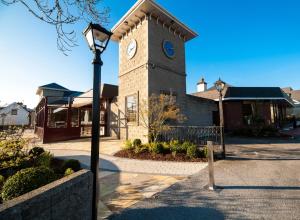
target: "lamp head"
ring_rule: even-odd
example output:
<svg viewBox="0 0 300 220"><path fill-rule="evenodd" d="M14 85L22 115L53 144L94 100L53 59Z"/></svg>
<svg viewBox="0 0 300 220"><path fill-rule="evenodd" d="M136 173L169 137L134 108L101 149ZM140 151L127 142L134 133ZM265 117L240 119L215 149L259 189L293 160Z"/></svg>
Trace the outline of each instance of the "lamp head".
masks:
<svg viewBox="0 0 300 220"><path fill-rule="evenodd" d="M214 87L218 90L216 91L222 92L224 89L226 85L226 83L219 78L220 79L216 81L214 85L216 86Z"/></svg>
<svg viewBox="0 0 300 220"><path fill-rule="evenodd" d="M94 52L99 49L101 54L106 48L111 37L112 33L101 26L102 25L90 23L87 28L83 31L83 33L86 39L90 49Z"/></svg>

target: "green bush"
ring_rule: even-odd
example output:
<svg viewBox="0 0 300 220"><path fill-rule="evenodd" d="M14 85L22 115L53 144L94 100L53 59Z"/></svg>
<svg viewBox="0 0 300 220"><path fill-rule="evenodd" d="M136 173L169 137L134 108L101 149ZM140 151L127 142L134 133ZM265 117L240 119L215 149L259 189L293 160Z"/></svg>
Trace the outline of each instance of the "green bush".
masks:
<svg viewBox="0 0 300 220"><path fill-rule="evenodd" d="M34 148L30 149L29 154L30 155L34 156L38 156L45 152L45 150L41 147L32 147Z"/></svg>
<svg viewBox="0 0 300 220"><path fill-rule="evenodd" d="M25 146L26 145L26 141L22 139L18 138L19 139L9 139L0 141L0 161L10 160L14 160L15 158L22 157L26 156L24 151L22 150Z"/></svg>
<svg viewBox="0 0 300 220"><path fill-rule="evenodd" d="M17 170L19 169L26 168L31 166L31 164L29 160L29 158L25 157L15 157L17 158L13 158L9 160L4 160L0 162L0 168L8 168L17 169Z"/></svg>
<svg viewBox="0 0 300 220"><path fill-rule="evenodd" d="M14 198L31 191L47 184L55 180L56 180L56 176L54 172L50 169L45 167L32 167L34 168L29 168L19 171L14 175L8 178L6 182L5 182L3 186L1 195L3 200L6 201Z"/></svg>
<svg viewBox="0 0 300 220"><path fill-rule="evenodd" d="M135 147L134 149L134 153L139 154L140 153L149 151L151 148L150 144L143 144L145 145L140 145Z"/></svg>
<svg viewBox="0 0 300 220"><path fill-rule="evenodd" d="M186 154L189 158L196 158L197 156L197 149L196 145L192 144L190 144L187 149Z"/></svg>
<svg viewBox="0 0 300 220"><path fill-rule="evenodd" d="M124 144L124 145L123 149L126 150L130 150L134 149L133 142L132 144L131 140L126 140Z"/></svg>
<svg viewBox="0 0 300 220"><path fill-rule="evenodd" d="M138 147L142 145L142 141L139 139L134 139L133 144L134 147Z"/></svg>
<svg viewBox="0 0 300 220"><path fill-rule="evenodd" d="M170 144L166 142L162 142L161 144L162 144L164 149L164 153L170 153L171 152L170 145Z"/></svg>
<svg viewBox="0 0 300 220"><path fill-rule="evenodd" d="M65 171L64 176L67 176L74 173L74 170L70 168L67 168Z"/></svg>
<svg viewBox="0 0 300 220"><path fill-rule="evenodd" d="M35 165L38 166L50 167L52 159L53 159L53 155L49 152L43 152L43 153L36 157L35 161Z"/></svg>
<svg viewBox="0 0 300 220"><path fill-rule="evenodd" d="M188 141L187 141L183 142L183 144L181 146L181 151L184 153L186 153L189 146L193 145L194 144Z"/></svg>
<svg viewBox="0 0 300 220"><path fill-rule="evenodd" d="M164 153L164 147L162 143L161 143L154 142L150 144L150 150L151 152L156 154L160 154Z"/></svg>
<svg viewBox="0 0 300 220"><path fill-rule="evenodd" d="M170 144L170 148L172 152L179 152L181 150L181 146L178 140L172 140L171 142L170 140L169 146Z"/></svg>
<svg viewBox="0 0 300 220"><path fill-rule="evenodd" d="M208 147L206 146L204 147L202 147L204 148L200 150L200 154L199 152L201 158L207 158L208 156Z"/></svg>
<svg viewBox="0 0 300 220"><path fill-rule="evenodd" d="M2 187L3 187L5 180L5 179L1 174L0 177L0 192Z"/></svg>
<svg viewBox="0 0 300 220"><path fill-rule="evenodd" d="M70 168L76 172L81 169L81 166L79 161L75 159L69 159L65 161L64 160L63 169L66 170L68 168Z"/></svg>

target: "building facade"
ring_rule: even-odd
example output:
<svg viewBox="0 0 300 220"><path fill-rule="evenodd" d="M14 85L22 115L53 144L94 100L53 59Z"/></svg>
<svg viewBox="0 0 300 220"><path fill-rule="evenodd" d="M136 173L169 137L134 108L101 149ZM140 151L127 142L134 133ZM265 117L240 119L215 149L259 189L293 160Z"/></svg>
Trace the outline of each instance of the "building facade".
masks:
<svg viewBox="0 0 300 220"><path fill-rule="evenodd" d="M186 94L186 76L185 51L185 43L198 35L183 24L161 7L151 0L140 0L130 9L112 29L113 34L112 39L119 43L119 91L117 104L121 122L120 135L120 139L130 139L139 138L145 140L148 138L148 130L141 123L139 116L139 109L142 102L147 104L147 101L152 94L171 94L176 97L176 102L182 112L187 118L185 125L205 126L212 125L212 113L216 106L211 100L204 99Z"/></svg>
<svg viewBox="0 0 300 220"><path fill-rule="evenodd" d="M29 109L22 103L13 102L15 103L12 103L7 106L0 109L0 127L15 126L30 126L32 121L34 120L34 115L32 114L33 110Z"/></svg>
<svg viewBox="0 0 300 220"><path fill-rule="evenodd" d="M285 92L278 87L238 87L227 84L222 94L223 100L224 121L225 131L234 131L243 128L251 127L257 124L262 124L269 126L282 127L287 117L287 109L292 108L293 106L293 101ZM207 89L207 83L202 79L198 84L198 91L192 95L213 100L217 103L219 102L219 93L214 87ZM219 111L214 111L214 120L213 124L219 125Z"/></svg>

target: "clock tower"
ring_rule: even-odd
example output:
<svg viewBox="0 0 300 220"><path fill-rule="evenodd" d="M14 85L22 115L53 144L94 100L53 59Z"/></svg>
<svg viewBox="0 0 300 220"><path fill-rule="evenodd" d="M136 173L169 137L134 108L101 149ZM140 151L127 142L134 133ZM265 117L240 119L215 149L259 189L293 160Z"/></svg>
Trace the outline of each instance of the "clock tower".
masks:
<svg viewBox="0 0 300 220"><path fill-rule="evenodd" d="M113 34L112 39L119 43L119 88L118 103L120 122L120 133L121 139L132 139L139 138L146 141L148 137L148 131L142 124L141 119L138 113L142 103L147 105L148 98L153 94L171 94L176 96L176 100L184 114L186 107L185 96L186 98L186 79L185 56L185 42L197 36L196 33L191 30L160 6L151 0L139 0L123 17L112 29Z"/></svg>

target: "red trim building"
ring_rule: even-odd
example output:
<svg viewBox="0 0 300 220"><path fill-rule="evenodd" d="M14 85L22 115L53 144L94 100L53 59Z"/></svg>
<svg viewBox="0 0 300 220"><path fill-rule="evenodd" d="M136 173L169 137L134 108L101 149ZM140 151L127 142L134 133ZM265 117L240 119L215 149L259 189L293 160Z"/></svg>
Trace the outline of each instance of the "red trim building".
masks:
<svg viewBox="0 0 300 220"><path fill-rule="evenodd" d="M287 94L278 87L235 87L227 84L222 94L223 96L224 122L225 130L231 131L251 126L258 123L268 125L272 125L275 127L281 127L286 119L287 114L286 112L287 108L293 106L293 102ZM213 100L218 104L219 94L215 88L206 89L206 84L203 79L198 84L198 89L203 89L192 95ZM219 113L217 110L213 115L215 125L219 125Z"/></svg>
<svg viewBox="0 0 300 220"><path fill-rule="evenodd" d="M54 89L48 86L53 84L49 84L39 88L37 94L41 95L41 99L36 108L36 118L35 133L42 139L43 143L68 140L91 136L92 114L92 89L84 93L71 91L63 87L59 89L57 83ZM104 84L101 87L101 99L100 103L101 107L100 118L100 136L110 136L109 124L110 114L110 104L114 98L118 96L118 87L114 85Z"/></svg>

